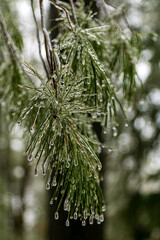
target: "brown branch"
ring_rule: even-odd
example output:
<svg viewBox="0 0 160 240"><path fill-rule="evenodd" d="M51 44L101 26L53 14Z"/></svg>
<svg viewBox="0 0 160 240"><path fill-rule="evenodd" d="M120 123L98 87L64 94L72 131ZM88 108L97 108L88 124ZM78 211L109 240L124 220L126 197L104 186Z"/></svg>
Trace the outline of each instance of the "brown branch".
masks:
<svg viewBox="0 0 160 240"><path fill-rule="evenodd" d="M50 74L52 77L53 73L53 61L52 52L52 48L48 32L46 28L45 20L44 9L43 4L43 0L39 0L40 6L41 21L42 29L44 37L45 44L46 56L50 70Z"/></svg>
<svg viewBox="0 0 160 240"><path fill-rule="evenodd" d="M24 74L29 80L32 84L34 84L32 80L28 74L26 72L22 64L22 59L18 52L18 51L12 39L7 30L6 24L1 11L0 12L0 25L2 34L5 41L5 43L8 49L11 59L13 63L14 64L18 63L20 68Z"/></svg>
<svg viewBox="0 0 160 240"><path fill-rule="evenodd" d="M75 31L71 20L69 14L68 10L64 7L59 5L60 4L58 4L53 0L49 0L51 4L53 4L56 8L65 12L67 18L70 28L74 34L76 36L77 36Z"/></svg>
<svg viewBox="0 0 160 240"><path fill-rule="evenodd" d="M39 51L39 53L43 66L47 76L49 79L49 75L48 72L47 67L43 58L41 48L41 44L39 31L38 24L35 13L34 7L33 0L31 0L31 6L33 18L36 26L36 30L37 40Z"/></svg>
<svg viewBox="0 0 160 240"><path fill-rule="evenodd" d="M54 77L53 76L54 68L53 57L52 48L49 35L47 29L46 30L45 18L44 13L43 0L39 0L40 6L41 21L42 29L44 37L45 47L46 52L46 56L50 70L50 76L53 82L53 86L55 90L55 94L57 98L57 83Z"/></svg>

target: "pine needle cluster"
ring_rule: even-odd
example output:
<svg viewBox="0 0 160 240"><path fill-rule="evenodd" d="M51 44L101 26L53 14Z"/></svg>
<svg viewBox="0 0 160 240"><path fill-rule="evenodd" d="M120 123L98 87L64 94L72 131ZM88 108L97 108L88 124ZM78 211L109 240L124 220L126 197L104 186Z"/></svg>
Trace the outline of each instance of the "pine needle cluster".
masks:
<svg viewBox="0 0 160 240"><path fill-rule="evenodd" d="M102 145L98 140L93 130L92 125L93 122L100 122L103 127L107 128L110 122L115 128L118 123L117 112L120 108L125 115L118 92L123 90L123 98L131 101L136 89L138 78L136 71L136 66L140 51L139 47L141 42L139 35L130 29L129 35L124 32L125 28L118 23L117 18L122 11L113 10L112 14L99 20L95 13L90 10L85 8L84 1L70 1L70 4L60 1L49 0L59 11L59 17L57 20L57 26L60 30L57 38L50 41L49 33L45 27L43 1L40 0L41 21L44 38L46 53L46 61L41 57L46 76L42 76L31 66L26 61L23 65L27 73L33 76L32 81L27 76L25 81L21 78L13 83L12 80L8 84L13 95L18 92L21 97L20 103L21 107L14 101L10 101L10 109L12 121L16 121L23 126L30 137L27 150L28 160L36 159L35 168L35 175L38 175L38 167L41 164L43 174L47 179L46 189L54 188L54 194L50 202L51 204L58 199L58 206L55 215L55 219L59 218L58 212L62 204L64 205L64 210L68 212L68 216L66 222L66 226L69 226L69 218L80 219L85 227L87 218L92 225L95 218L98 224L104 221L105 204L100 184L100 171L102 167L101 163L98 157L99 151ZM41 83L41 87L36 87L33 80L35 76ZM104 1L100 1L105 11L107 11L107 6ZM31 0L33 12L34 14L33 2ZM10 93L6 91L6 97Z"/></svg>

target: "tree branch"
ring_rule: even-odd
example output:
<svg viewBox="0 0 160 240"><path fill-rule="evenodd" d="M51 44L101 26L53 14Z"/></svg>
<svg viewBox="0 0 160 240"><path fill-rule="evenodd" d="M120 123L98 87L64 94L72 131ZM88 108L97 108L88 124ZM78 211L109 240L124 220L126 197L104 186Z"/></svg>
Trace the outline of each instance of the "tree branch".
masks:
<svg viewBox="0 0 160 240"><path fill-rule="evenodd" d="M36 27L37 42L38 43L39 53L43 66L47 76L49 79L49 74L47 68L47 67L43 58L41 48L40 36L39 31L38 25L34 9L33 0L31 0L31 6L33 17Z"/></svg>
<svg viewBox="0 0 160 240"><path fill-rule="evenodd" d="M64 7L59 5L60 4L58 4L53 0L49 0L51 4L53 4L56 8L65 12L67 18L70 28L76 37L76 32L75 31L71 20L69 14L68 10Z"/></svg>
<svg viewBox="0 0 160 240"><path fill-rule="evenodd" d="M43 0L39 0L40 5L41 21L42 29L44 37L45 44L46 56L50 70L50 74L52 77L53 71L53 64L52 51L52 47L50 41L49 35L47 30L46 27L45 20L44 11L43 4Z"/></svg>

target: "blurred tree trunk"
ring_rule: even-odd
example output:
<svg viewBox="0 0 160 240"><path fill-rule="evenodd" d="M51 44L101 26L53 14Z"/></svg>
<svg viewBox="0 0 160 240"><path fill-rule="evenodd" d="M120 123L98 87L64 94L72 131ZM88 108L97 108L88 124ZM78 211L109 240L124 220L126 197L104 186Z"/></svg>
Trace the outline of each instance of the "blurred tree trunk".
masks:
<svg viewBox="0 0 160 240"><path fill-rule="evenodd" d="M95 222L93 225L89 225L88 221L87 224L84 228L79 220L71 220L70 222L70 226L68 227L65 226L65 222L67 217L66 212L61 208L59 212L60 218L58 221L54 219L54 214L56 210L56 204L52 204L54 205L48 205L48 217L48 240L91 240L89 239L96 240L102 240L104 239L103 232L104 227L104 223L103 223L99 225ZM52 5L50 6L49 15L49 27L50 29L57 23L53 20L58 17L58 13L54 6ZM105 141L104 140L102 136L102 128L100 124L101 123L96 123L92 125L100 141L101 142ZM100 157L103 167L104 165L104 161L106 157L106 154L103 148ZM51 39L53 39L56 37L58 33L58 29L57 29L53 31L52 30ZM53 194L53 190L50 190L48 196L48 201L50 200ZM92 8L94 11L98 10L96 5L97 4L93 2ZM86 6L90 4L91 1L87 0L85 1L86 5ZM104 175L104 171L100 174ZM106 225L106 218L105 220L105 227ZM101 187L104 189L104 186Z"/></svg>

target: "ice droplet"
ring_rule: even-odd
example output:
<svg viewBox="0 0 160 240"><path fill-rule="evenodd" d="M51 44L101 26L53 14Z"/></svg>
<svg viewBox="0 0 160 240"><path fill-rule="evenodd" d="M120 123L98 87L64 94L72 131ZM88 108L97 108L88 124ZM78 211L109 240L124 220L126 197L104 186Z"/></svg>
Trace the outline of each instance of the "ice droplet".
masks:
<svg viewBox="0 0 160 240"><path fill-rule="evenodd" d="M50 185L49 181L46 185L46 189L49 190L50 189Z"/></svg>
<svg viewBox="0 0 160 240"><path fill-rule="evenodd" d="M87 210L85 208L84 213L84 219L87 219Z"/></svg>
<svg viewBox="0 0 160 240"><path fill-rule="evenodd" d="M100 221L103 222L104 220L104 215L102 213L100 216Z"/></svg>
<svg viewBox="0 0 160 240"><path fill-rule="evenodd" d="M98 167L99 172L102 168L102 165L100 163L98 166Z"/></svg>
<svg viewBox="0 0 160 240"><path fill-rule="evenodd" d="M86 226L86 221L84 219L82 222L82 226Z"/></svg>
<svg viewBox="0 0 160 240"><path fill-rule="evenodd" d="M27 159L29 160L27 161L32 161L32 154L30 154Z"/></svg>
<svg viewBox="0 0 160 240"><path fill-rule="evenodd" d="M106 206L104 204L102 207L102 211L105 212L106 210Z"/></svg>
<svg viewBox="0 0 160 240"><path fill-rule="evenodd" d="M57 212L55 212L55 219L58 220L59 218L59 213Z"/></svg>
<svg viewBox="0 0 160 240"><path fill-rule="evenodd" d="M69 205L69 200L67 198L64 202L64 211L68 211Z"/></svg>
<svg viewBox="0 0 160 240"><path fill-rule="evenodd" d="M113 132L113 137L116 137L118 134L117 128L115 127L112 128Z"/></svg>
<svg viewBox="0 0 160 240"><path fill-rule="evenodd" d="M52 183L53 186L57 186L57 184L56 177L53 181L53 185Z"/></svg>
<svg viewBox="0 0 160 240"><path fill-rule="evenodd" d="M38 171L36 166L34 173L35 176L38 176Z"/></svg>
<svg viewBox="0 0 160 240"><path fill-rule="evenodd" d="M68 218L65 223L66 226L68 227L70 224Z"/></svg>
<svg viewBox="0 0 160 240"><path fill-rule="evenodd" d="M78 216L77 212L75 212L74 215L74 219L77 220Z"/></svg>
<svg viewBox="0 0 160 240"><path fill-rule="evenodd" d="M90 215L89 221L89 225L90 223L92 226L94 218L92 217L94 216Z"/></svg>
<svg viewBox="0 0 160 240"><path fill-rule="evenodd" d="M126 122L125 127L128 127L130 125L127 123Z"/></svg>

